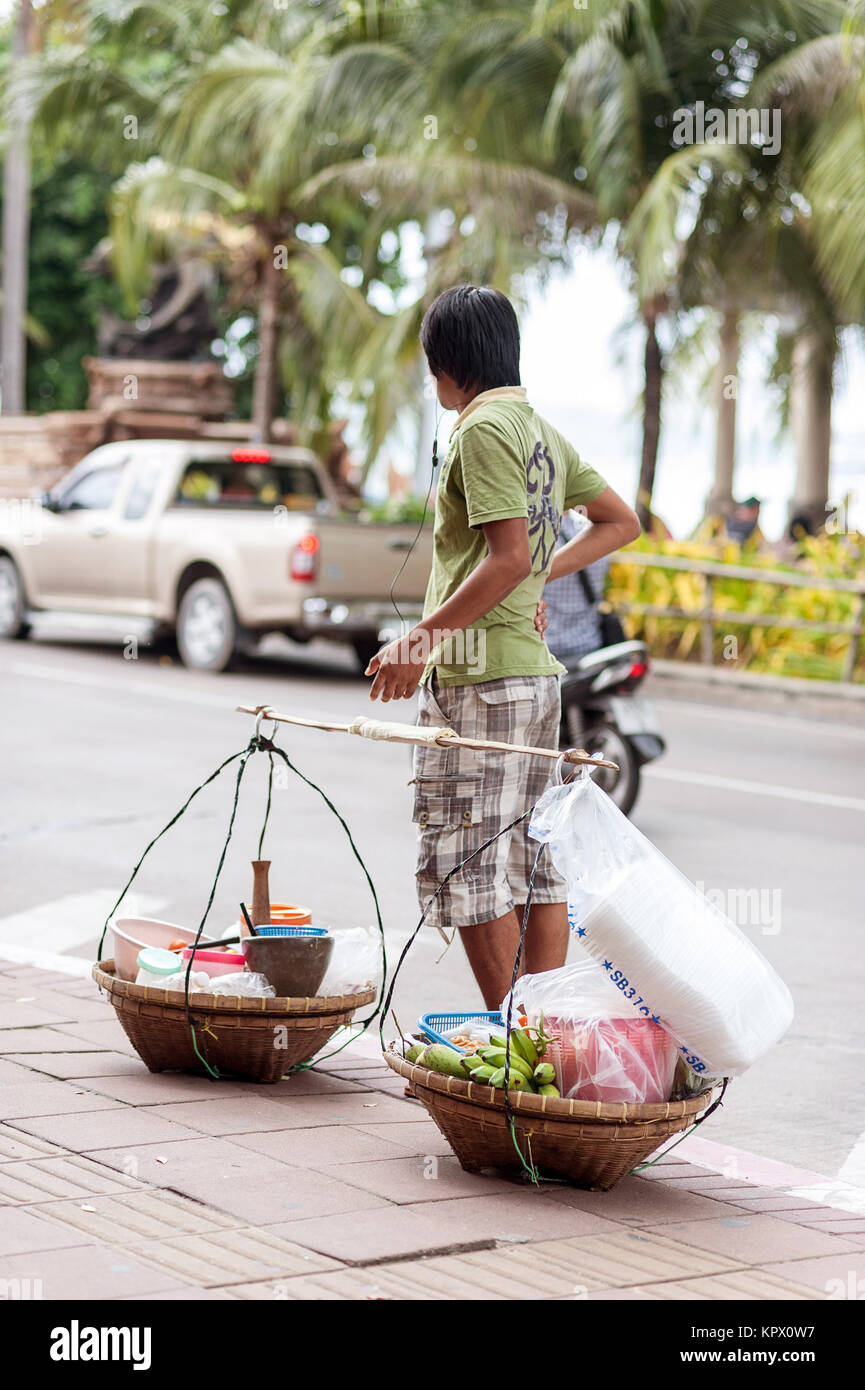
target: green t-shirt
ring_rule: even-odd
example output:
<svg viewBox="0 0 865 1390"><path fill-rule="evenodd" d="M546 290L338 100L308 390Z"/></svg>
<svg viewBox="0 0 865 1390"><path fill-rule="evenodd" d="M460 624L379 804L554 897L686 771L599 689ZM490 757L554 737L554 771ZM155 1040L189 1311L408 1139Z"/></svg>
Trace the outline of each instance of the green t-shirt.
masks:
<svg viewBox="0 0 865 1390"><path fill-rule="evenodd" d="M582 461L573 446L524 400L499 398L479 401L452 435L437 493L432 570L425 598L424 617L429 615L452 595L488 553L481 525L492 521L526 516L533 571L510 595L451 644L445 644L423 674L426 681L434 665L441 686L462 685L514 675L547 675L560 673L565 669L553 656L534 626L535 613L555 554L555 545L563 510L596 499L608 485L601 476Z"/></svg>

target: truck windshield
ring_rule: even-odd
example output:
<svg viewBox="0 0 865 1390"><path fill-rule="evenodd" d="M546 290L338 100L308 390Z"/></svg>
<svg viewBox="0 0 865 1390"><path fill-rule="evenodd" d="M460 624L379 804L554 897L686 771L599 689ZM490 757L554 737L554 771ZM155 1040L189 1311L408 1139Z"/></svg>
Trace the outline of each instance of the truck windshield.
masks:
<svg viewBox="0 0 865 1390"><path fill-rule="evenodd" d="M228 459L224 460L193 461L186 467L173 505L186 508L241 509L271 509L280 506L293 511L315 510L323 495L319 482L313 469L304 463L268 462L245 462Z"/></svg>

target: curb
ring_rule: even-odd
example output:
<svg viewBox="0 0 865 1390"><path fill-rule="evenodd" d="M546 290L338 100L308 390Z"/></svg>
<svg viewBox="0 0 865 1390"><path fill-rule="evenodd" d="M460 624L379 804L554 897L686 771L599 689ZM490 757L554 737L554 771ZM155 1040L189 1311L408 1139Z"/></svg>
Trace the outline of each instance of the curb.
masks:
<svg viewBox="0 0 865 1390"><path fill-rule="evenodd" d="M664 659L650 658L650 671L659 677L681 682L685 685L708 685L781 694L797 697L814 697L818 699L837 699L865 704L865 684L846 682L836 682L723 669Z"/></svg>

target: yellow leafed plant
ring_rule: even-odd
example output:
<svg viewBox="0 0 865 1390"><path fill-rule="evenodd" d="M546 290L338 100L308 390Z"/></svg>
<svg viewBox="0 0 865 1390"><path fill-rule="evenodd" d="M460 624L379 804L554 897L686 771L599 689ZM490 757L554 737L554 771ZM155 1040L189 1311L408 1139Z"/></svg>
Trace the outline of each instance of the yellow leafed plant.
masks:
<svg viewBox="0 0 865 1390"><path fill-rule="evenodd" d="M842 679L850 641L849 635L785 627L784 618L850 624L860 618L860 595L715 575L711 602L715 611L777 617L777 625L762 626L743 619L713 624L713 662L743 670L835 681ZM655 656L694 662L701 660L700 622L696 616L665 617L639 611L641 607L675 607L695 616L705 604L705 582L700 573L615 562L611 565L605 592L606 601L619 612L629 636L642 638ZM720 539L677 541L644 536L628 548L631 553L675 557L798 575L813 575L815 579L865 579L865 537L860 533L804 537L793 560L783 559L769 550ZM853 679L865 683L865 641L861 639Z"/></svg>

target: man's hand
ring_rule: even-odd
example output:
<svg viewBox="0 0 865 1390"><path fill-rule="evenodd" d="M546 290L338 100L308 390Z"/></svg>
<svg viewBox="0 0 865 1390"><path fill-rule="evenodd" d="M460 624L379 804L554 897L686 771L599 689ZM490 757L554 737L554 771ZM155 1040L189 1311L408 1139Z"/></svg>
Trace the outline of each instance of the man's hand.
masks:
<svg viewBox="0 0 865 1390"><path fill-rule="evenodd" d="M543 637L548 627L547 608L546 602L542 597L538 603L534 620L534 625L539 634Z"/></svg>
<svg viewBox="0 0 865 1390"><path fill-rule="evenodd" d="M412 642L410 635L393 641L378 652L368 664L365 674L375 676L370 691L370 700L380 699L385 702L395 699L409 698L417 688L425 666L422 643Z"/></svg>

